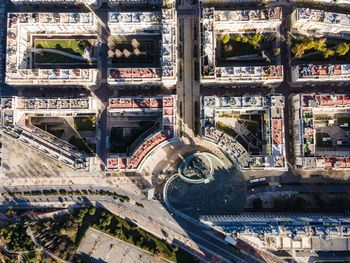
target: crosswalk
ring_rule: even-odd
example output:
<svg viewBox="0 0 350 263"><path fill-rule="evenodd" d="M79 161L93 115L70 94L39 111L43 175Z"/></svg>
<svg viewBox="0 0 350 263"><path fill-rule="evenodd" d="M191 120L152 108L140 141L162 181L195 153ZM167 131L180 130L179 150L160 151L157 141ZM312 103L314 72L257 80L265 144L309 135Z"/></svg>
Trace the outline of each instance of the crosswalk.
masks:
<svg viewBox="0 0 350 263"><path fill-rule="evenodd" d="M6 35L5 29L6 31L5 26L1 26L0 29L0 95L2 94L2 90L4 83L5 71L4 73L5 57L5 38L6 40L5 33ZM5 25L6 23L6 16L5 5L5 1L0 1L0 25Z"/></svg>

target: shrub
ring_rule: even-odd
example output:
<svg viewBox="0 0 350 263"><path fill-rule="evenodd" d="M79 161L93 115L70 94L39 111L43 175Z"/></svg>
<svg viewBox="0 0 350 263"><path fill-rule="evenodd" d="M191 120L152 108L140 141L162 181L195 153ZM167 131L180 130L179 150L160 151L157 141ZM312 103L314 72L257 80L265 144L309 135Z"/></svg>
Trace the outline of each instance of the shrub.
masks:
<svg viewBox="0 0 350 263"><path fill-rule="evenodd" d="M281 51L280 48L275 48L273 51L273 55L277 57L278 56L279 56Z"/></svg>
<svg viewBox="0 0 350 263"><path fill-rule="evenodd" d="M335 47L335 51L339 56L343 56L345 55L349 52L349 48L350 49L348 44L344 42L343 42L339 44Z"/></svg>
<svg viewBox="0 0 350 263"><path fill-rule="evenodd" d="M331 56L334 56L335 52L334 50L328 48L328 50L327 48L324 52L324 58L327 58Z"/></svg>
<svg viewBox="0 0 350 263"><path fill-rule="evenodd" d="M223 36L222 34L221 41L223 44L227 44L230 40L231 39L229 35L230 34L224 34Z"/></svg>

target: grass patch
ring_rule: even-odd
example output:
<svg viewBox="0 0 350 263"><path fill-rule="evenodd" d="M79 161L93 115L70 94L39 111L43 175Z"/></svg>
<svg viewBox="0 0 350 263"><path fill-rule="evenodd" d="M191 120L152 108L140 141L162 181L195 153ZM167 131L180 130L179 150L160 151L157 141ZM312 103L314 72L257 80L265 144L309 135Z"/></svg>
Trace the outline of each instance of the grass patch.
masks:
<svg viewBox="0 0 350 263"><path fill-rule="evenodd" d="M218 121L217 123L216 121L217 128L221 129L222 130L226 133L233 137L234 138L239 134L237 133L228 125L222 122Z"/></svg>
<svg viewBox="0 0 350 263"><path fill-rule="evenodd" d="M74 117L74 126L77 131L95 131L96 129L96 117L95 115L91 115L91 116L78 117Z"/></svg>
<svg viewBox="0 0 350 263"><path fill-rule="evenodd" d="M84 53L85 48L91 48L91 40L64 39L35 39L34 44L35 48L41 48L59 50L73 55L82 57ZM75 59L64 55L46 52L42 52L42 54L35 54L35 62L38 63L86 63L87 61Z"/></svg>
<svg viewBox="0 0 350 263"><path fill-rule="evenodd" d="M55 49L63 51L73 55L82 56L84 53L85 48L90 48L91 46L91 40L66 39L37 39L33 42L36 48Z"/></svg>

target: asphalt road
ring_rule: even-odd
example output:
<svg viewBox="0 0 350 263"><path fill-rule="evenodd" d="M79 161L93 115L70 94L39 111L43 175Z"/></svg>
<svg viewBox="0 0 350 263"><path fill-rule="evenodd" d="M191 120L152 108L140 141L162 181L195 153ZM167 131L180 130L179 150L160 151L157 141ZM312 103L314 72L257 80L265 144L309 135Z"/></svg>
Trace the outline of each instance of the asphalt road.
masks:
<svg viewBox="0 0 350 263"><path fill-rule="evenodd" d="M35 196L5 197L1 196L0 201L2 204L1 208L5 209L9 206L16 208L20 208L24 209L34 207L40 207L44 208L53 207L59 208L74 204L79 205L88 204L92 202L101 203L105 202L112 203L117 206L121 206L128 210L132 210L137 213L141 214L144 218L149 218L161 226L165 226L169 229L181 234L187 236L191 239L202 249L223 261L230 262L254 262L252 259L234 250L231 246L227 244L221 239L215 238L213 234L210 234L210 230L199 222L196 223L188 221L174 214L168 212L160 203L153 201L140 201L144 206L144 208L139 208L138 206L127 203L114 202L113 197L97 195L80 196L70 195L51 195L49 196ZM65 202L65 206L61 205Z"/></svg>
<svg viewBox="0 0 350 263"><path fill-rule="evenodd" d="M269 186L259 186L252 188L251 188L250 192L248 191L247 195L253 195L258 193L267 192L327 192L331 193L340 192L338 193L345 192L350 192L350 185L343 185L339 184L341 185L291 185Z"/></svg>

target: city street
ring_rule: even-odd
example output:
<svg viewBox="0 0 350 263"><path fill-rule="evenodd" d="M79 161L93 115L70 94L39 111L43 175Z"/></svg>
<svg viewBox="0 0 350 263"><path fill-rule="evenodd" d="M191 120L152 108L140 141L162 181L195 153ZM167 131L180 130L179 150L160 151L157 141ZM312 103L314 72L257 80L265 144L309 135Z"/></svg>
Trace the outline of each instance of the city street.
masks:
<svg viewBox="0 0 350 263"><path fill-rule="evenodd" d="M64 208L92 204L98 207L103 207L117 215L132 221L140 227L163 239L180 246L198 256L205 262L262 262L255 255L240 251L224 241L223 237L207 226L166 204L165 196L161 197L164 182L169 178L167 172L176 172L179 161L192 152L206 151L213 153L227 164L229 160L216 144L202 139L200 132L200 99L204 95L283 94L285 101L283 134L289 171L255 171L252 176L242 176L241 172L226 171L231 176L237 176L234 181L222 181L224 185L218 190L208 183L206 194L201 194L204 188L197 187L196 197L201 201L202 207L212 205L218 199L236 205L248 196L268 192L288 193L295 192L350 193L350 185L318 179L324 184L317 184L316 178L308 180L297 177L292 167L294 162L291 95L298 93L323 93L330 92L345 93L350 91L350 84L321 82L314 84L296 85L291 82L291 67L289 33L290 22L293 6L285 1L270 4L270 6L281 5L283 18L278 38L281 44L280 62L283 66L283 81L277 85L262 84L256 83L238 84L234 81L224 84L201 84L199 77L201 73L200 62L202 54L200 49L201 45L200 6L196 1L180 0L177 7L177 43L178 79L177 84L172 87L164 87L158 83L154 85L142 84L136 86L126 85L113 86L107 83L109 66L108 49L108 38L111 34L108 24L108 11L120 11L119 7L110 8L104 0L101 7L95 10L89 7L78 6L62 8L56 7L49 11L82 12L94 12L98 23L99 55L97 64L98 72L98 82L94 87L80 86L39 86L15 88L4 84L5 74L5 42L0 40L0 96L48 97L71 98L91 96L98 101L96 148L96 152L101 164L99 168L93 172L77 172L76 170L48 169L45 162L37 162L36 166L25 164L27 169L22 173L20 166L10 176L8 171L3 173L0 179L0 209L4 212L10 207L17 209L50 208ZM177 116L176 120L177 140L163 147L149 155L142 171L133 171L129 173L106 173L105 162L110 151L107 108L109 99L115 97L172 95L177 94L177 112L171 113ZM0 23L5 24L6 12L47 11L47 7L16 6L7 0L5 4L0 1ZM114 192L131 199L123 202L113 196L86 192L93 190ZM262 185L255 185L247 178L260 177L271 177ZM7 162L11 151L1 150L2 164ZM150 190L155 190L157 199L146 200L145 194ZM5 39L7 29L4 27L0 29L0 39ZM200 209L190 202L181 209ZM43 191L37 195L23 195L29 191ZM57 190L56 194L45 194L49 189ZM11 140L1 136L7 140L5 144L15 145ZM76 194L61 194L72 191L81 192ZM208 201L210 192L214 198ZM41 173L33 174L34 168ZM238 213L244 208L240 208L233 213ZM30 158L20 157L29 162ZM15 160L19 159L20 155L15 155ZM218 214L226 214L222 209Z"/></svg>

